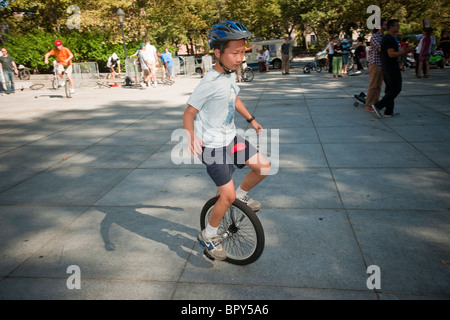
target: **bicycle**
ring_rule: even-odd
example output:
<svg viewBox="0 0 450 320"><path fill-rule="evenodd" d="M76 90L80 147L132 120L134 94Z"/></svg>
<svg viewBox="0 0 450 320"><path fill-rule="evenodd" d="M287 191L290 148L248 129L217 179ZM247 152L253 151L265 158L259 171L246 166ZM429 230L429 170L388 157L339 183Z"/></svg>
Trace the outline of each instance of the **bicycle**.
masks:
<svg viewBox="0 0 450 320"><path fill-rule="evenodd" d="M261 255L263 251L265 243L265 237L263 227L255 212L243 202L239 200L235 200L233 204L228 209L219 225L218 234L223 240L222 245L227 254L226 262L238 265L246 265L255 262ZM209 221L212 209L220 196L219 195L208 200L201 211L200 220L201 231L204 229ZM204 253L209 259L214 260L205 248Z"/></svg>
<svg viewBox="0 0 450 320"><path fill-rule="evenodd" d="M158 85L159 84L171 86L176 82L170 79L167 79L163 78L162 80L157 80Z"/></svg>
<svg viewBox="0 0 450 320"><path fill-rule="evenodd" d="M319 59L318 62L319 66L325 71L328 71L329 69L329 62L328 58L324 59Z"/></svg>
<svg viewBox="0 0 450 320"><path fill-rule="evenodd" d="M243 81L248 82L252 81L254 77L254 75L253 71L251 67L247 66L244 70L242 76Z"/></svg>
<svg viewBox="0 0 450 320"><path fill-rule="evenodd" d="M30 78L30 73L28 68L23 65L19 65L18 68L18 76L20 80L29 80Z"/></svg>
<svg viewBox="0 0 450 320"><path fill-rule="evenodd" d="M322 71L322 68L318 62L317 57L315 57L314 62L311 62L304 66L303 71L305 74L309 74L311 70L314 70L319 73Z"/></svg>

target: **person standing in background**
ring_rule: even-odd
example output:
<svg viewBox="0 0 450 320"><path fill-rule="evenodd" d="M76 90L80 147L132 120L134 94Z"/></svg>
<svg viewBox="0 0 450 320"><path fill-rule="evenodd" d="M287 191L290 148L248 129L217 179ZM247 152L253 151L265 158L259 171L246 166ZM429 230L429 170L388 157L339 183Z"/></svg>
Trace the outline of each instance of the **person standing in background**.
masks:
<svg viewBox="0 0 450 320"><path fill-rule="evenodd" d="M6 90L6 94L14 94L15 92L14 79L14 74L18 74L18 70L13 57L9 56L7 53L7 49L5 48L1 48L2 57L1 55L0 58L0 66L5 80L5 84L4 85ZM2 85L0 88L2 95L4 92L4 90Z"/></svg>
<svg viewBox="0 0 450 320"><path fill-rule="evenodd" d="M290 50L289 38L287 37L286 37L284 42L281 47L282 63L282 74L289 74L290 62L290 58L289 54Z"/></svg>
<svg viewBox="0 0 450 320"><path fill-rule="evenodd" d="M369 112L373 112L372 105L379 101L379 97L380 95L383 82L382 63L380 54L381 50L381 42L385 31L387 26L387 22L385 19L381 19L380 29L376 30L372 35L370 42L370 46L368 62L369 76L369 83L366 95L366 103L365 110Z"/></svg>
<svg viewBox="0 0 450 320"><path fill-rule="evenodd" d="M329 73L333 73L333 65L334 47L334 37L331 37L328 45L326 49L326 50L328 53L328 61L329 65L328 69Z"/></svg>

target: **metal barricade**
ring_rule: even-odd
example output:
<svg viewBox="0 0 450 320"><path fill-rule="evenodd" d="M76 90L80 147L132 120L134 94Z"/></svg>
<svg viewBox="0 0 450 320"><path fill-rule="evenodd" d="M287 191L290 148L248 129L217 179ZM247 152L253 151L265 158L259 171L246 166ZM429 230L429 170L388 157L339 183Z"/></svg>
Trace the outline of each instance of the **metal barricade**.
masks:
<svg viewBox="0 0 450 320"><path fill-rule="evenodd" d="M212 56L208 55L204 55L202 58L202 68L203 74L205 74L213 67L212 62Z"/></svg>
<svg viewBox="0 0 450 320"><path fill-rule="evenodd" d="M155 74L157 79L164 80L166 76L165 68L163 67L156 67Z"/></svg>
<svg viewBox="0 0 450 320"><path fill-rule="evenodd" d="M186 56L184 61L186 74L191 74L195 73L195 60L194 56Z"/></svg>
<svg viewBox="0 0 450 320"><path fill-rule="evenodd" d="M184 69L184 61L182 64L180 58L177 56L176 56L172 58L173 62L173 67L172 72L173 70L173 75L185 74L186 73Z"/></svg>
<svg viewBox="0 0 450 320"><path fill-rule="evenodd" d="M97 62L84 62L82 63L73 63L72 68L72 78L74 82L75 87L83 87L90 86L98 81L99 81L100 77L99 70Z"/></svg>
<svg viewBox="0 0 450 320"><path fill-rule="evenodd" d="M130 77L132 82L135 84L139 84L141 81L141 76L140 69L138 65L138 60L134 58L128 58L125 60L126 74L126 75Z"/></svg>

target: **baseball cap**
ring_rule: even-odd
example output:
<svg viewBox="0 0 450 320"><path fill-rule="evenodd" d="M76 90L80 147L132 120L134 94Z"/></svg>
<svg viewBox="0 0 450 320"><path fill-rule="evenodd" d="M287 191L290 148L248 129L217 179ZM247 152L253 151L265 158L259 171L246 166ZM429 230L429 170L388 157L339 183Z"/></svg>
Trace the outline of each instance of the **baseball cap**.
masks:
<svg viewBox="0 0 450 320"><path fill-rule="evenodd" d="M62 41L60 40L56 40L55 42L55 46L57 46L62 45Z"/></svg>

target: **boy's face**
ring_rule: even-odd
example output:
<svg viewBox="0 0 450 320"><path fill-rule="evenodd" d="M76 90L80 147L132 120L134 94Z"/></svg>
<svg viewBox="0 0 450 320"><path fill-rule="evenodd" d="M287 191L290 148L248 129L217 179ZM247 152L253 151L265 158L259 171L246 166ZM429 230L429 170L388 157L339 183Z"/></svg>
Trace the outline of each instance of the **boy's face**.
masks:
<svg viewBox="0 0 450 320"><path fill-rule="evenodd" d="M245 43L244 38L240 40L234 40L229 42L226 48L222 54L219 49L215 49L214 51L216 58L220 59L220 62L227 68L231 70L236 70L242 61L245 50Z"/></svg>

